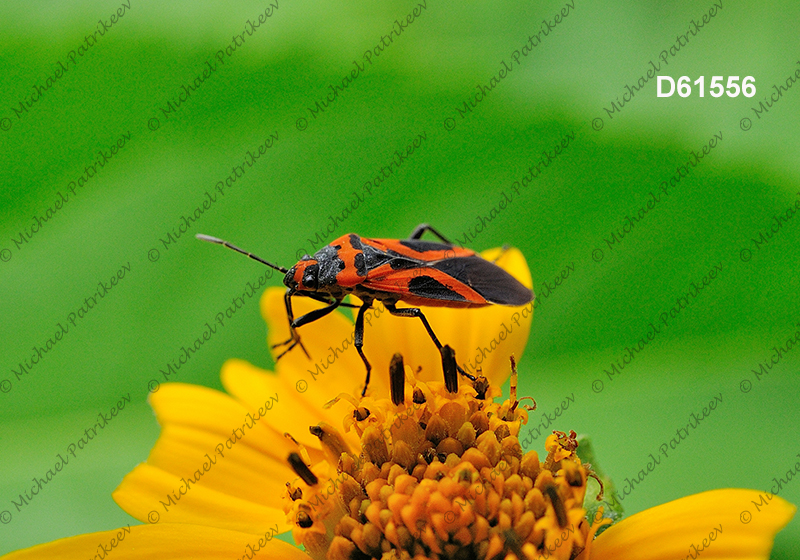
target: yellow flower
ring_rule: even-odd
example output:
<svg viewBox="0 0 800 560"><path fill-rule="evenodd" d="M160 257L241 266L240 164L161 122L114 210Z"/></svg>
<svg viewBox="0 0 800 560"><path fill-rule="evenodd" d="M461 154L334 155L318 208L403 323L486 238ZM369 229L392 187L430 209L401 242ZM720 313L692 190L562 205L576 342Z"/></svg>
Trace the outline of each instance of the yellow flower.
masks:
<svg viewBox="0 0 800 560"><path fill-rule="evenodd" d="M533 309L495 306L476 310L425 309L438 338L455 349L456 360L471 374L486 376L473 383L461 378L459 390L450 393L442 381L442 361L419 321L373 311L368 317L364 349L374 368L367 396L359 399L365 367L352 346L352 323L338 312L299 329L311 361L297 348L278 362L275 375L234 359L223 366L222 381L230 396L203 387L168 383L150 397L163 431L146 462L127 475L113 496L123 509L148 524L69 538L10 554L9 559L54 557L65 558L209 558L345 559L502 558L578 560L683 558L699 550L705 558L767 558L775 533L789 521L795 508L776 496L745 524L739 516L759 493L747 490L719 490L684 498L632 516L594 538L595 532L609 520L588 520L583 507L589 471L576 455L574 434L555 433L547 439L544 462L535 451L522 452L517 436L527 417L526 406L517 399L515 379L508 399L499 402L500 386L508 376L508 355L522 355ZM289 337L281 290L268 290L261 301L272 344ZM519 251L485 253L530 287L530 275ZM302 550L273 537L290 529ZM302 299L295 304L296 316L319 305Z"/></svg>
<svg viewBox="0 0 800 560"><path fill-rule="evenodd" d="M179 384L165 384L150 399L163 430L147 461L128 474L113 496L119 505L139 520L163 522L193 523L261 533L277 524L281 533L291 528L282 509L287 481L297 478L287 462L287 456L299 447L283 435L289 433L317 461L324 457L321 441L309 432L309 426L325 423L341 427L346 403L325 410L323 405L342 392L360 395L365 373L364 365L353 346L353 323L342 314L335 313L298 329L312 361L297 347L276 362L276 376L240 360L229 360L222 368L222 383L233 397L203 387ZM481 366L499 386L508 375L507 355L521 355L529 334L532 309L492 306L473 310L430 308L424 311L439 339L455 348L457 359L468 373ZM378 309L366 315L364 350L374 368L367 396L389 396L388 369L392 354L401 352L407 364L417 370L420 379L442 380L442 362L419 319L395 317ZM268 289L261 300L262 312L267 321L270 345L290 338L282 289ZM531 286L530 274L519 250L491 250L482 255L508 270L527 286ZM304 298L295 299L295 317L323 305ZM354 450L361 445L354 431L344 436Z"/></svg>

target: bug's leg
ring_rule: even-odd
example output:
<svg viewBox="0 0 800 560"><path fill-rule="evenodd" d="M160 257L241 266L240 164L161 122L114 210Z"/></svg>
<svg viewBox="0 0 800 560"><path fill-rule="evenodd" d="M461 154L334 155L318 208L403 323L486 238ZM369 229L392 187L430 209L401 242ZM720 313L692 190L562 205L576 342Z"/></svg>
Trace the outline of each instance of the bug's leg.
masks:
<svg viewBox="0 0 800 560"><path fill-rule="evenodd" d="M417 226L414 230L409 237L409 239L420 239L425 232L429 231L438 238L445 243L449 245L453 244L437 230L428 224L424 223Z"/></svg>
<svg viewBox="0 0 800 560"><path fill-rule="evenodd" d="M292 321L289 326L293 329L296 329L302 326L315 321L327 315L337 308L341 304L341 300L335 300L327 306L310 312ZM277 360L293 348L295 344L300 343L299 334L296 342L283 351L276 359ZM308 356L307 351L306 354Z"/></svg>
<svg viewBox="0 0 800 560"><path fill-rule="evenodd" d="M427 319L419 308L405 308L399 309L393 304L383 302L386 308L392 315L403 317L418 317L423 323L427 331L440 353L444 350L442 345L433 331ZM467 373L458 365L456 365L458 372L473 381L475 381L475 377Z"/></svg>
<svg viewBox="0 0 800 560"><path fill-rule="evenodd" d="M355 322L354 345L365 365L366 369L366 375L365 384L362 393L362 399L365 395L370 381L371 365L363 352L364 326L364 314L372 305L371 301L364 303L360 308Z"/></svg>
<svg viewBox="0 0 800 560"><path fill-rule="evenodd" d="M330 304L334 301L337 301L334 297L327 294L321 294L310 292L304 294L305 296L315 300L326 304ZM354 308L358 308L361 306L355 304L347 303L342 301L340 304L341 307Z"/></svg>
<svg viewBox="0 0 800 560"><path fill-rule="evenodd" d="M315 321L327 315L341 305L341 300L336 300L326 307L314 310L296 319L292 323L292 327L296 329L299 327Z"/></svg>
<svg viewBox="0 0 800 560"><path fill-rule="evenodd" d="M342 298L340 305L340 307L348 308L357 309L361 307L361 305L353 304L354 303L345 302ZM346 295L342 296L343 297L347 297L347 293Z"/></svg>
<svg viewBox="0 0 800 560"><path fill-rule="evenodd" d="M311 359L309 354L300 340L299 334L298 334L293 326L294 321L291 300L294 293L291 289L287 289L284 297L287 316L289 322L290 338L285 341L278 343L272 345L272 348L276 348L289 345L288 347L276 357L276 361L299 344L306 356Z"/></svg>

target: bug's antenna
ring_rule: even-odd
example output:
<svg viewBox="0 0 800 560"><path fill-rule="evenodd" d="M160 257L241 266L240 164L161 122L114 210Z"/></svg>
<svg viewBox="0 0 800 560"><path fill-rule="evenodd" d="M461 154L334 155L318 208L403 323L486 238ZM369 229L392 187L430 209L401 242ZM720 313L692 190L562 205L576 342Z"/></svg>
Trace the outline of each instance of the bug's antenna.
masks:
<svg viewBox="0 0 800 560"><path fill-rule="evenodd" d="M285 274L289 271L285 267L278 266L240 248L224 240L214 237L201 234L196 234L196 238L205 241L221 245L247 256L250 258L281 272Z"/></svg>

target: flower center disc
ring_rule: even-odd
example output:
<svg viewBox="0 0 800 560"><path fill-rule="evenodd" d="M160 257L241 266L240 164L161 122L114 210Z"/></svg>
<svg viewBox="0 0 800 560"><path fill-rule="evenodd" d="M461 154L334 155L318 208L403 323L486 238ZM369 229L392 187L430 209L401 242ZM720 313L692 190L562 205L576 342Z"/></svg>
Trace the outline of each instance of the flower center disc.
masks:
<svg viewBox="0 0 800 560"><path fill-rule="evenodd" d="M341 560L384 559L548 559L568 560L579 556L591 531L582 507L588 472L575 454L575 437L558 432L547 439L548 457L541 463L535 450L523 453L518 438L521 426L527 422L527 411L518 405L515 394L500 405L493 401L499 390L487 386L481 395L472 386L462 386L457 393L449 393L443 384L411 381L399 406L386 399L347 399L358 406L345 421L345 430L356 429L362 446L358 453L351 452L342 436L328 425L313 427L329 459L316 464L295 484L287 483L290 501L286 511L295 526L294 537L316 559Z"/></svg>

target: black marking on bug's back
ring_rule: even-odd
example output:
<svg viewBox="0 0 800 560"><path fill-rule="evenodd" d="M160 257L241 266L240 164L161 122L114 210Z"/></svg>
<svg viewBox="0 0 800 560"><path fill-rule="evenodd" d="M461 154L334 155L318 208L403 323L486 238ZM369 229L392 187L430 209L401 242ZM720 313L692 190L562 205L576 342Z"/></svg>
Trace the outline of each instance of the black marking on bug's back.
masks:
<svg viewBox="0 0 800 560"><path fill-rule="evenodd" d="M452 249L451 245L436 242L421 240L413 240L408 239L404 240L400 240L399 243L417 252L423 253L430 251L446 251Z"/></svg>
<svg viewBox="0 0 800 560"><path fill-rule="evenodd" d="M354 265L356 269L356 274L361 277L366 277L367 273L367 269L364 254L359 252L355 254L354 261Z"/></svg>
<svg viewBox="0 0 800 560"><path fill-rule="evenodd" d="M353 249L356 253L354 257L354 265L356 269L356 274L361 277L366 277L368 269L363 251L364 251L364 246L361 241L360 237L355 234L350 234L349 237L350 242Z"/></svg>
<svg viewBox="0 0 800 560"><path fill-rule="evenodd" d="M362 253L364 258L366 270L370 271L383 265L390 261L393 257L385 252L368 245L362 245Z"/></svg>
<svg viewBox="0 0 800 560"><path fill-rule="evenodd" d="M436 262L428 265L438 270L469 286L489 302L497 304L518 306L528 304L534 297L532 291L524 286L507 272L498 266L478 256L471 256L467 257L456 257Z"/></svg>
<svg viewBox="0 0 800 560"><path fill-rule="evenodd" d="M358 251L362 251L363 249L363 245L359 236L355 234L349 234L349 238L352 248Z"/></svg>
<svg viewBox="0 0 800 560"><path fill-rule="evenodd" d="M452 290L437 280L430 276L422 275L414 278L409 282L408 287L409 291L414 295L430 299L452 301L467 301L465 297Z"/></svg>
<svg viewBox="0 0 800 560"><path fill-rule="evenodd" d="M344 263L340 257L337 248L329 245L320 249L314 256L319 266L318 283L319 287L331 286L337 284L337 274L345 267Z"/></svg>
<svg viewBox="0 0 800 560"><path fill-rule="evenodd" d="M413 259L390 250L388 252L391 259L388 261L392 270L399 270L419 268L423 266L428 266L425 262Z"/></svg>

